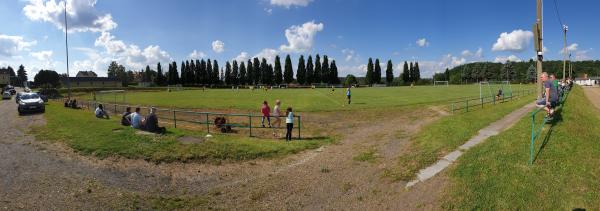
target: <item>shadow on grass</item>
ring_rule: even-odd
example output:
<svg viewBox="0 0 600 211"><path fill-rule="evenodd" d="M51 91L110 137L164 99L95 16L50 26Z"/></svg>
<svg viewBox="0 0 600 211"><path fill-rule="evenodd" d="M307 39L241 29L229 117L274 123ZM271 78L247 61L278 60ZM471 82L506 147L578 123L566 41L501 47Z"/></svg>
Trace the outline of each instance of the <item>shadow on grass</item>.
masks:
<svg viewBox="0 0 600 211"><path fill-rule="evenodd" d="M565 103L568 96L568 94L567 94L564 99L562 105L556 109L554 115L553 119L548 122L546 122L546 124L550 124L548 131L544 137L543 141L536 154L532 162L535 162L538 158L542 152L543 150L547 145L550 140L553 130L554 126L558 123L563 121L562 116L561 114L563 109L564 103Z"/></svg>

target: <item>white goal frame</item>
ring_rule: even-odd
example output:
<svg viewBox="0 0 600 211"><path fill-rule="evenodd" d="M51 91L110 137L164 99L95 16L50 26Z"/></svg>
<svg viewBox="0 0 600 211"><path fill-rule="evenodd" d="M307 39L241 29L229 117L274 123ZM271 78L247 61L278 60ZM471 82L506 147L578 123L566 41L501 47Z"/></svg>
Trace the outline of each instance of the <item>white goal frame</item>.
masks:
<svg viewBox="0 0 600 211"><path fill-rule="evenodd" d="M439 86L438 83L443 83L441 84L445 83L445 86L449 86L449 81L434 81L433 86Z"/></svg>
<svg viewBox="0 0 600 211"><path fill-rule="evenodd" d="M174 85L168 85L167 89L168 88L167 92L168 91L182 91L183 89L182 85L181 84L178 84Z"/></svg>
<svg viewBox="0 0 600 211"><path fill-rule="evenodd" d="M102 91L98 91L94 92L93 100L97 102L111 103L115 104L119 104L119 100L121 100L120 103L124 103L123 104L127 102L126 94L126 90L106 90ZM112 94L114 96L108 96Z"/></svg>

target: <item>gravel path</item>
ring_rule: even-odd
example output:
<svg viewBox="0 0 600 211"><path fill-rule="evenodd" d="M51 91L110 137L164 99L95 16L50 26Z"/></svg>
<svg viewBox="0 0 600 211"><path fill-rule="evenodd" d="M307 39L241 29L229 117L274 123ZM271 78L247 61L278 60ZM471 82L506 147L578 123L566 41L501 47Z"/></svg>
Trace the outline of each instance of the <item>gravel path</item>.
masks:
<svg viewBox="0 0 600 211"><path fill-rule="evenodd" d="M584 92L587 97L595 106L597 108L600 110L600 87L595 86L593 87L583 87Z"/></svg>

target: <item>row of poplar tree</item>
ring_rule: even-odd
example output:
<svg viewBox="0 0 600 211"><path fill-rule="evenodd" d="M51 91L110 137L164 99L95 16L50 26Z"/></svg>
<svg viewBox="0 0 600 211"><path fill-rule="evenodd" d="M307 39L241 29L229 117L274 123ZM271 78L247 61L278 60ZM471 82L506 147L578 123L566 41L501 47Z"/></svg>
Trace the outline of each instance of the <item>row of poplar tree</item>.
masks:
<svg viewBox="0 0 600 211"><path fill-rule="evenodd" d="M181 62L180 66L175 62L169 63L167 71L164 71L160 63L157 64L156 71L152 70L147 66L145 71L142 71L144 82L153 82L158 85L170 85L181 84L186 86L201 85L249 85L262 84L266 85L289 84L295 82L299 84L306 85L315 83L336 84L340 83L337 66L335 60L329 61L328 57L324 55L321 62L321 57L317 54L313 63L313 58L310 54L306 62L303 55L300 56L297 65L295 78L291 57L287 55L282 66L279 56L276 56L273 64L268 63L267 59L254 58L239 63L235 60L226 62L224 69L220 68L217 60L188 60Z"/></svg>
<svg viewBox="0 0 600 211"><path fill-rule="evenodd" d="M403 66L403 70L401 74L400 73L400 78L404 84L416 83L421 79L419 66L417 61L414 64L410 61L410 65L405 61ZM382 84L382 74L379 59L376 59L374 64L372 58L369 58L367 66L367 70L365 80L368 85L378 84ZM390 84L394 82L393 64L391 60L388 60L386 70L386 83Z"/></svg>

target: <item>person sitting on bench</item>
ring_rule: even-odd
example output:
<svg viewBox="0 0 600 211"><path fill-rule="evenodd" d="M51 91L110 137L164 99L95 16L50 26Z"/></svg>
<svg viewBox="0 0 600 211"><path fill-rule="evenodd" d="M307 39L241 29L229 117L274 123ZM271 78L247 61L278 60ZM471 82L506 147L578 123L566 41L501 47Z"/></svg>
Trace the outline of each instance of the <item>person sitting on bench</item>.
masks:
<svg viewBox="0 0 600 211"><path fill-rule="evenodd" d="M110 118L109 116L103 108L103 105L101 104L99 104L95 111L95 116L98 118L104 118L108 119Z"/></svg>
<svg viewBox="0 0 600 211"><path fill-rule="evenodd" d="M163 134L166 132L166 128L164 127L159 127L158 124L158 119L155 113L156 113L156 108L152 107L151 107L149 115L148 115L143 123L145 126L145 131L151 132L154 133Z"/></svg>

